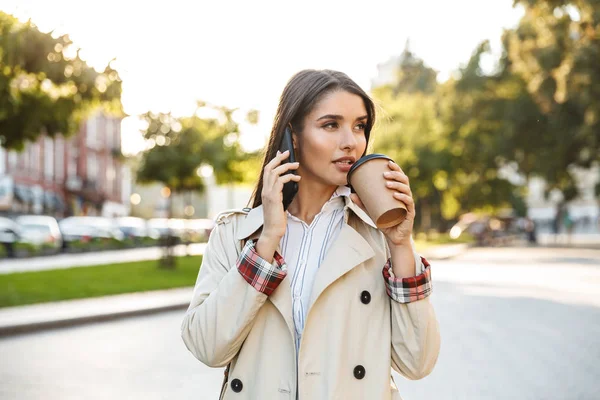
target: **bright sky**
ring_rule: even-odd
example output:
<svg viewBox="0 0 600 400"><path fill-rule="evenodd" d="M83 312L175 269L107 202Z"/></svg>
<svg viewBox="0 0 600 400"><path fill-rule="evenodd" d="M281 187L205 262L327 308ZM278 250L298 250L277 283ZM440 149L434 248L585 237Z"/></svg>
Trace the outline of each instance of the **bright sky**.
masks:
<svg viewBox="0 0 600 400"><path fill-rule="evenodd" d="M444 0L396 1L308 0L291 2L282 0L229 1L181 0L158 1L110 0L97 1L65 0L0 0L0 9L24 20L31 18L41 30L68 33L77 46L82 48L81 57L100 70L114 57L123 82L123 103L126 113L133 116L149 111L170 111L178 115L191 115L198 99L243 110L257 109L262 113L258 127L243 126L242 141L249 150L262 147L268 135L280 93L288 79L296 72L305 68L327 68L344 71L367 91L372 79L377 76L377 66L402 52L406 39L410 37L411 49L439 73L442 81L468 59L478 43L489 38L497 52L503 27L514 26L523 12L512 8L512 0ZM136 118L124 119L122 127L124 153L135 152L143 146Z"/></svg>

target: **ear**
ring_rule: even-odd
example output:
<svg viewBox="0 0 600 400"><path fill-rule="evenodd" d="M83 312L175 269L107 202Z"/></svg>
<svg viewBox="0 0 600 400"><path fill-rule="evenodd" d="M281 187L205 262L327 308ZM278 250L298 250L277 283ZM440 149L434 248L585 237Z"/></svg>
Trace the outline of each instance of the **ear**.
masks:
<svg viewBox="0 0 600 400"><path fill-rule="evenodd" d="M296 150L297 150L298 144L298 139L297 135L293 130L292 133L292 137L293 149Z"/></svg>

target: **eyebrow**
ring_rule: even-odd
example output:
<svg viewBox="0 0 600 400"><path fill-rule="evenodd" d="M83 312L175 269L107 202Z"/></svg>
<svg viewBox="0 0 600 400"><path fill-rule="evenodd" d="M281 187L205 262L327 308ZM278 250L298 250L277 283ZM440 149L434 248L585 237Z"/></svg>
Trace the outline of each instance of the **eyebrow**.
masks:
<svg viewBox="0 0 600 400"><path fill-rule="evenodd" d="M326 119L343 120L344 118L340 115L329 114L322 116L316 120L318 121ZM368 115L365 115L358 118L356 119L359 120L364 120L368 119Z"/></svg>

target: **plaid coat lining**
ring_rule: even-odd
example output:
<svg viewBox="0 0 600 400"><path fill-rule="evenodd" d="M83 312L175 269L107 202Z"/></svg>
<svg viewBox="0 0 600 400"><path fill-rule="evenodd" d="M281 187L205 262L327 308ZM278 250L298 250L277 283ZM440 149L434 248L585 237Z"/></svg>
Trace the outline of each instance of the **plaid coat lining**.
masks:
<svg viewBox="0 0 600 400"><path fill-rule="evenodd" d="M425 258L421 257L424 268L423 272L417 276L399 279L394 276L391 263L391 259L389 259L382 271L386 284L386 289L388 294L391 299L400 303L408 303L426 298L431 294L432 288L430 263Z"/></svg>
<svg viewBox="0 0 600 400"><path fill-rule="evenodd" d="M248 240L241 253L237 266L239 272L246 281L257 290L267 295L271 295L287 274L287 268L284 259L276 252L274 255L274 260L273 265L259 256L255 249L256 240Z"/></svg>
<svg viewBox="0 0 600 400"><path fill-rule="evenodd" d="M287 274L287 268L283 258L277 251L274 255L274 260L273 265L259 256L255 249L256 240L249 240L244 247L238 260L237 268L239 272L246 281L258 291L268 296L272 294ZM426 298L431 294L432 288L430 263L424 258L420 257L425 268L423 272L417 276L399 279L394 276L390 259L389 258L382 271L386 286L387 293L391 299L400 303L408 303Z"/></svg>

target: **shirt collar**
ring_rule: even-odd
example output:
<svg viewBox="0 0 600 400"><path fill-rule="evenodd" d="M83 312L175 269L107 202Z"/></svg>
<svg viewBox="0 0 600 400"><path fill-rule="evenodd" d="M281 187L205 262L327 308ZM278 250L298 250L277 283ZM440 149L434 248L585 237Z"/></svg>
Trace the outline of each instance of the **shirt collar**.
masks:
<svg viewBox="0 0 600 400"><path fill-rule="evenodd" d="M365 223L374 228L377 229L376 225L366 213L350 199L350 188L343 186L339 186L334 193L326 205L330 203L333 199L340 198L344 201L339 203L343 206L345 212L344 221L348 224L349 213L350 211ZM237 232L236 239L240 240L248 238L260 228L261 228L264 222L263 217L263 207L261 205L250 210L245 219L240 224L240 226Z"/></svg>

